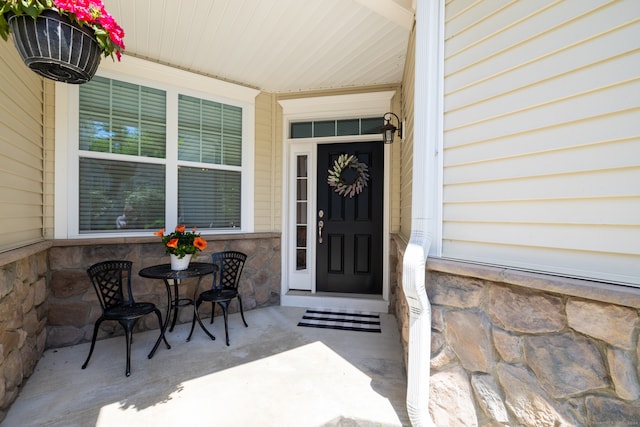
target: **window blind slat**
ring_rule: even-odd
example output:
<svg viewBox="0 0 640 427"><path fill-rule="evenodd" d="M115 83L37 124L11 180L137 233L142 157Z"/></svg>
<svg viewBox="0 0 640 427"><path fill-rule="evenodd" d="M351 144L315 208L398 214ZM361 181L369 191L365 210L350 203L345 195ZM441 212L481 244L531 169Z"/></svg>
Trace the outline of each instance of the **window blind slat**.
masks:
<svg viewBox="0 0 640 427"><path fill-rule="evenodd" d="M178 207L179 221L188 227L209 228L237 228L241 226L241 217L240 213L241 205L241 172L181 167L178 174Z"/></svg>
<svg viewBox="0 0 640 427"><path fill-rule="evenodd" d="M221 165L241 165L242 153L242 108L183 95L178 95L178 182L179 218L165 218L166 181L166 167L176 167L175 163L149 163L148 157L165 159L167 130L166 111L166 93L160 90L123 82L98 77L80 88L80 172L79 213L80 233L86 233L157 229L172 221L201 228L240 228L241 208L241 171L229 171L216 169ZM88 155L89 151L117 155L112 159ZM198 167L191 167L184 162L198 163ZM99 99L100 108L94 108ZM132 160L123 160L123 154ZM202 168L203 163L212 167Z"/></svg>
<svg viewBox="0 0 640 427"><path fill-rule="evenodd" d="M94 151L161 158L165 157L166 130L165 126L166 102L164 91L100 77L96 77L80 87L80 149Z"/></svg>
<svg viewBox="0 0 640 427"><path fill-rule="evenodd" d="M186 161L196 161L213 164L237 166L241 166L242 152L242 108L182 95L179 98L179 159Z"/></svg>
<svg viewBox="0 0 640 427"><path fill-rule="evenodd" d="M159 228L165 223L165 173L163 165L82 158L80 162L80 232L87 232L121 230L142 230Z"/></svg>

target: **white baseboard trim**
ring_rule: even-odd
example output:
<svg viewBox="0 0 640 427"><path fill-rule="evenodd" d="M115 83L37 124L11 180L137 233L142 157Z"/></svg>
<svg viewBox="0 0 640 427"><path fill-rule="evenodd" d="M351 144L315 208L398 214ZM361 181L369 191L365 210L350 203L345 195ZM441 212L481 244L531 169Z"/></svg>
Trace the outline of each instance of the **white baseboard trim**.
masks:
<svg viewBox="0 0 640 427"><path fill-rule="evenodd" d="M321 293L312 294L311 292L299 291L290 291L285 295L281 296L281 306L290 307L321 308L330 308L345 309L383 313L389 313L389 302L385 300L379 295L345 294Z"/></svg>

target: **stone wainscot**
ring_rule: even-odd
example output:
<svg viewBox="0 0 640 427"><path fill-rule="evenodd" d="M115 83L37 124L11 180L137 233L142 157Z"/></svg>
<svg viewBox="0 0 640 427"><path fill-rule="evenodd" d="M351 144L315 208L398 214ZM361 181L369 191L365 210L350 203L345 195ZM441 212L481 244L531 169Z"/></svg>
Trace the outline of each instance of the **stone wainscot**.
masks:
<svg viewBox="0 0 640 427"><path fill-rule="evenodd" d="M640 425L640 344L638 340L640 329L640 290L607 287L588 282L442 260L428 260L426 276L427 293L432 305L432 337L431 352L430 413L437 426L635 426ZM402 257L406 244L396 237L392 244L397 262L393 281L397 283L396 313L402 328L403 343L406 347L409 334L407 305L402 294Z"/></svg>

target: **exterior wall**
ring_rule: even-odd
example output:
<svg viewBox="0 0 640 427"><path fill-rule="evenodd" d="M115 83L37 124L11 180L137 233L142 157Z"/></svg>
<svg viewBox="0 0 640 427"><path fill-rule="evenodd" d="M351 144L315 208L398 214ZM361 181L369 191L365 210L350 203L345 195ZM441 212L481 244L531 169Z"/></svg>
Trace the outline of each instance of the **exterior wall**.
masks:
<svg viewBox="0 0 640 427"><path fill-rule="evenodd" d="M389 165L390 171L388 196L389 202L389 229L390 233L398 233L401 228L401 187L402 182L401 177L401 153L403 149L405 137L403 124L403 138L401 139L395 136L394 142L390 147L390 156L385 160ZM398 115L400 121L406 123L413 118L405 115L402 103L403 96L402 92L403 88L399 89L391 100L391 107L390 111Z"/></svg>
<svg viewBox="0 0 640 427"><path fill-rule="evenodd" d="M505 265L640 286L638 259L640 255L640 190L640 110L637 105L640 94L640 20L640 3L634 0L592 1L483 2L451 1L446 4L444 99L444 119L443 256L492 264Z"/></svg>
<svg viewBox="0 0 640 427"><path fill-rule="evenodd" d="M0 80L11 83L0 86L0 160L3 165L0 180L3 184L0 190L0 200L3 205L0 221L5 231L0 250L15 249L0 253L0 422L18 395L21 385L32 373L45 348L47 332L46 327L48 310L47 291L47 252L49 244L41 241L52 232L53 220L53 93L54 83L44 79L29 70L20 59L11 39L7 42L0 41Z"/></svg>
<svg viewBox="0 0 640 427"><path fill-rule="evenodd" d="M398 195L399 199L400 215L400 226L399 233L407 239L409 239L411 233L412 203L413 159L414 131L414 99L415 77L415 38L416 32L415 25L410 35L408 49L407 47L406 59L401 90L402 98L402 116L405 120L404 134L401 149L401 154L398 160L399 191Z"/></svg>
<svg viewBox="0 0 640 427"><path fill-rule="evenodd" d="M47 344L47 348L63 347L91 340L94 323L102 312L94 290L86 273L88 267L97 262L110 259L125 259L133 262L132 286L137 300L154 302L165 316L166 310L166 289L163 281L139 277L136 273L142 268L157 264L168 263L168 258L159 242L148 239L125 240L97 245L93 242L56 241L49 254L50 286ZM280 305L280 235L265 233L241 236L231 235L208 238L208 248L197 256L200 262L210 262L210 253L226 250L238 250L248 255L242 275L239 289L242 297L244 311L272 305ZM122 328L116 322L105 322L102 327L97 339L123 334ZM193 298L198 279L182 281L179 288L181 297ZM142 330L159 328L155 316L146 316L138 327ZM191 322L193 310L183 309L179 311L178 324ZM210 285L210 276L202 279L200 290ZM230 312L238 311L237 300L230 307ZM210 313L210 306L202 306L201 313Z"/></svg>
<svg viewBox="0 0 640 427"><path fill-rule="evenodd" d="M55 180L54 178L55 174L55 83L51 80L47 79L43 79L44 89L44 114L43 118L44 140L44 188L43 211L43 237L46 239L52 239L54 235Z"/></svg>
<svg viewBox="0 0 640 427"><path fill-rule="evenodd" d="M5 254L1 254L0 265L0 421L4 418L10 406L17 397L22 384L33 372L45 349L47 331L46 327L48 310L47 291L47 243L33 245L29 251L23 249L12 251L11 258Z"/></svg>
<svg viewBox="0 0 640 427"><path fill-rule="evenodd" d="M3 166L0 170L0 199L3 205L0 221L5 231L0 246L0 250L15 248L43 240L43 210L44 150L43 145L44 133L51 130L43 128L44 98L44 79L32 72L24 65L10 39L7 43L0 39L0 80L9 83L0 85L0 159Z"/></svg>
<svg viewBox="0 0 640 427"><path fill-rule="evenodd" d="M430 411L436 425L476 426L493 425L553 426L560 425L605 425L628 426L640 420L640 341L640 295L626 289L586 287L593 284L578 284L576 280L438 260L428 261L426 276L427 292L432 303L432 325ZM402 258L406 245L399 237L391 242L397 254L397 294L395 311L400 325L405 352L409 333L407 305L402 292Z"/></svg>
<svg viewBox="0 0 640 427"><path fill-rule="evenodd" d="M280 205L275 204L278 199L274 196L281 182L275 180L278 168L275 161L278 151L282 151L275 137L275 129L278 125L275 121L274 103L275 95L262 92L256 99L255 155L254 214L254 231L259 232L279 231L282 225L275 219L279 217Z"/></svg>

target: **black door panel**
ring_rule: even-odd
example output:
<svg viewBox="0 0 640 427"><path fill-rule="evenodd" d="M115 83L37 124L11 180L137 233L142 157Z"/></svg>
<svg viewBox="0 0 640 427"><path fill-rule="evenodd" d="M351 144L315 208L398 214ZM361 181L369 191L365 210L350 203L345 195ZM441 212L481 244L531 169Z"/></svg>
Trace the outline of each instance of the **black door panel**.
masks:
<svg viewBox="0 0 640 427"><path fill-rule="evenodd" d="M323 221L322 238L317 239L317 262L316 289L320 292L334 292L372 294L382 294L382 248L384 147L380 142L366 143L323 144L318 146L318 168L317 207L316 228L319 221ZM354 155L368 166L369 179L362 192L351 197L338 194L328 185L329 169L333 169L334 161L342 154ZM350 171L346 171L343 175L347 183L352 182L355 175ZM319 211L324 212L320 218Z"/></svg>

